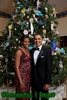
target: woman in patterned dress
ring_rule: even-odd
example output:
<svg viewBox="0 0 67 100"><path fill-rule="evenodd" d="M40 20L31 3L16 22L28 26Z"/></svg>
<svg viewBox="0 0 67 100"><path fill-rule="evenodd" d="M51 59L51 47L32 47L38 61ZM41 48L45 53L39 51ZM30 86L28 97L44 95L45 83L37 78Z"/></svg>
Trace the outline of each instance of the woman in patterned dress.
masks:
<svg viewBox="0 0 67 100"><path fill-rule="evenodd" d="M30 45L30 40L28 36L26 35L24 36L22 36L21 40L22 46L23 47L21 47L16 51L15 58L15 65L16 79L16 93L22 93L22 94L26 92L26 93L30 93L30 75L31 69L30 58L31 60L30 54L28 49L29 43ZM31 98L24 97L22 98L16 98L16 100L28 100Z"/></svg>

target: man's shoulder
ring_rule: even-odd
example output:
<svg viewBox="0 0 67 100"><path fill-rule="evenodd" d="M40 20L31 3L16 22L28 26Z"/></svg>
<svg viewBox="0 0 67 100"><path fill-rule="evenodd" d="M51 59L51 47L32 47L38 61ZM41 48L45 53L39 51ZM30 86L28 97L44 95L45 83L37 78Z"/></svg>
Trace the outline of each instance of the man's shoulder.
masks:
<svg viewBox="0 0 67 100"><path fill-rule="evenodd" d="M44 46L42 46L43 50L47 51L51 51L51 49Z"/></svg>

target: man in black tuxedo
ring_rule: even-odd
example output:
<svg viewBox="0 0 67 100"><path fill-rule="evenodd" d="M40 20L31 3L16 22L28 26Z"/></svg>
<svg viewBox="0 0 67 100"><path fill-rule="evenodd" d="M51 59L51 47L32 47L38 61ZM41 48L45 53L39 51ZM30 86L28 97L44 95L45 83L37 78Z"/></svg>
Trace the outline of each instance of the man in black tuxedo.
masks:
<svg viewBox="0 0 67 100"><path fill-rule="evenodd" d="M46 93L47 95L48 91L51 81L51 70L52 64L51 57L51 53L49 49L44 47L43 45L42 47L42 40L43 40L41 35L40 34L36 34L34 37L35 49L34 47L31 51L31 84L33 97L32 100L39 100L39 97L41 97L41 100L48 100L46 96L45 98L43 94L43 97L42 94Z"/></svg>

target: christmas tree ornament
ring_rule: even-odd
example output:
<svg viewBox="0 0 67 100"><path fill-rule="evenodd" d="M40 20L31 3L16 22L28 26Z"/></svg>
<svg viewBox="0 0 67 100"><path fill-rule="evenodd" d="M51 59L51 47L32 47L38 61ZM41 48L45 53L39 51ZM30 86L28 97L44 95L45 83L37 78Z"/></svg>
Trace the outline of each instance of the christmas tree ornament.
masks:
<svg viewBox="0 0 67 100"><path fill-rule="evenodd" d="M45 15L45 18L48 19L49 18L48 15Z"/></svg>
<svg viewBox="0 0 67 100"><path fill-rule="evenodd" d="M25 29L23 32L24 35L27 35L28 34L28 30Z"/></svg>
<svg viewBox="0 0 67 100"><path fill-rule="evenodd" d="M57 24L55 22L53 25L54 30L55 29L57 28Z"/></svg>
<svg viewBox="0 0 67 100"><path fill-rule="evenodd" d="M44 22L40 19L39 18L38 22L40 26L46 26L46 22Z"/></svg>
<svg viewBox="0 0 67 100"><path fill-rule="evenodd" d="M52 55L56 55L55 56L58 54L54 51L52 51Z"/></svg>
<svg viewBox="0 0 67 100"><path fill-rule="evenodd" d="M36 6L37 9L41 8L42 4L40 0L37 0L37 8Z"/></svg>
<svg viewBox="0 0 67 100"><path fill-rule="evenodd" d="M8 40L9 39L11 38L11 30L9 30Z"/></svg>
<svg viewBox="0 0 67 100"><path fill-rule="evenodd" d="M16 8L15 13L18 14L19 12L18 8L17 10Z"/></svg>
<svg viewBox="0 0 67 100"><path fill-rule="evenodd" d="M20 41L17 42L20 44Z"/></svg>
<svg viewBox="0 0 67 100"><path fill-rule="evenodd" d="M32 40L33 39L33 35L31 34L29 34L29 36Z"/></svg>
<svg viewBox="0 0 67 100"><path fill-rule="evenodd" d="M19 6L21 10L24 6L20 4Z"/></svg>
<svg viewBox="0 0 67 100"><path fill-rule="evenodd" d="M36 15L37 16L42 16L43 18L43 13L42 15L41 11L37 10L34 10L34 12Z"/></svg>
<svg viewBox="0 0 67 100"><path fill-rule="evenodd" d="M55 53L60 54L60 51L58 50L55 51L57 52Z"/></svg>
<svg viewBox="0 0 67 100"><path fill-rule="evenodd" d="M60 50L60 54L61 53L65 55L65 51L64 48L61 48Z"/></svg>
<svg viewBox="0 0 67 100"><path fill-rule="evenodd" d="M34 30L33 23L30 23L31 34L33 34Z"/></svg>
<svg viewBox="0 0 67 100"><path fill-rule="evenodd" d="M27 16L27 19L29 19L29 16Z"/></svg>
<svg viewBox="0 0 67 100"><path fill-rule="evenodd" d="M42 44L43 45L47 44L46 43L45 39L43 39Z"/></svg>
<svg viewBox="0 0 67 100"><path fill-rule="evenodd" d="M3 58L3 55L0 54L0 59Z"/></svg>
<svg viewBox="0 0 67 100"><path fill-rule="evenodd" d="M8 58L5 58L5 62L7 63L8 62Z"/></svg>
<svg viewBox="0 0 67 100"><path fill-rule="evenodd" d="M14 58L12 58L12 61L14 61Z"/></svg>
<svg viewBox="0 0 67 100"><path fill-rule="evenodd" d="M20 9L20 7L16 7L19 9Z"/></svg>
<svg viewBox="0 0 67 100"><path fill-rule="evenodd" d="M18 48L16 47L15 45L14 49Z"/></svg>
<svg viewBox="0 0 67 100"><path fill-rule="evenodd" d="M26 13L32 13L30 12L34 11L33 6L30 6L26 11L28 12Z"/></svg>
<svg viewBox="0 0 67 100"><path fill-rule="evenodd" d="M0 47L3 47L5 42L3 42Z"/></svg>
<svg viewBox="0 0 67 100"><path fill-rule="evenodd" d="M11 31L13 27L13 24L12 24L8 26L9 32L8 39L12 38L11 37Z"/></svg>
<svg viewBox="0 0 67 100"><path fill-rule="evenodd" d="M20 5L21 4L18 0L17 3L17 5Z"/></svg>
<svg viewBox="0 0 67 100"><path fill-rule="evenodd" d="M51 43L50 39L49 38L45 38L46 44L45 43L46 47L49 43Z"/></svg>
<svg viewBox="0 0 67 100"><path fill-rule="evenodd" d="M47 13L48 12L48 8L46 6L45 8L45 12Z"/></svg>
<svg viewBox="0 0 67 100"><path fill-rule="evenodd" d="M54 7L53 9L53 15L55 18L57 13Z"/></svg>
<svg viewBox="0 0 67 100"><path fill-rule="evenodd" d="M42 31L44 35L46 33L46 29L44 29Z"/></svg>
<svg viewBox="0 0 67 100"><path fill-rule="evenodd" d="M9 45L9 44L8 40L4 45L3 50L6 50Z"/></svg>
<svg viewBox="0 0 67 100"><path fill-rule="evenodd" d="M43 29L46 27L42 26Z"/></svg>
<svg viewBox="0 0 67 100"><path fill-rule="evenodd" d="M59 34L59 33L55 28L54 30L54 34L60 35Z"/></svg>
<svg viewBox="0 0 67 100"><path fill-rule="evenodd" d="M60 73L62 71L63 67L63 63L61 59L60 59L59 63Z"/></svg>
<svg viewBox="0 0 67 100"><path fill-rule="evenodd" d="M25 15L26 9L24 7L21 11L21 13Z"/></svg>
<svg viewBox="0 0 67 100"><path fill-rule="evenodd" d="M27 20L26 24L26 28L29 28L29 24L30 24Z"/></svg>
<svg viewBox="0 0 67 100"><path fill-rule="evenodd" d="M52 41L48 38L46 38L47 43L50 43Z"/></svg>
<svg viewBox="0 0 67 100"><path fill-rule="evenodd" d="M54 21L51 21L51 30L54 30L54 26L53 28L54 24Z"/></svg>
<svg viewBox="0 0 67 100"><path fill-rule="evenodd" d="M17 29L18 28L13 29L16 31Z"/></svg>
<svg viewBox="0 0 67 100"><path fill-rule="evenodd" d="M57 44L55 40L54 41L53 39L52 44L51 50L55 51L57 46Z"/></svg>
<svg viewBox="0 0 67 100"><path fill-rule="evenodd" d="M61 48L56 48L56 51L57 49L60 53L65 55L65 51L64 48L59 49Z"/></svg>
<svg viewBox="0 0 67 100"><path fill-rule="evenodd" d="M33 18L30 18L29 22L30 20L30 27L31 33L32 35L34 31L33 22Z"/></svg>
<svg viewBox="0 0 67 100"><path fill-rule="evenodd" d="M13 24L10 24L8 27L9 31L10 30L13 28Z"/></svg>
<svg viewBox="0 0 67 100"><path fill-rule="evenodd" d="M16 38L16 41L18 41L18 38Z"/></svg>
<svg viewBox="0 0 67 100"><path fill-rule="evenodd" d="M33 20L35 19L31 18L29 19L30 23L33 23Z"/></svg>
<svg viewBox="0 0 67 100"><path fill-rule="evenodd" d="M34 13L33 16L36 22L38 22L38 17L34 16L36 15Z"/></svg>
<svg viewBox="0 0 67 100"><path fill-rule="evenodd" d="M15 20L16 16L17 15L12 15L13 20Z"/></svg>
<svg viewBox="0 0 67 100"><path fill-rule="evenodd" d="M26 20L24 20L21 24L21 31L26 23Z"/></svg>
<svg viewBox="0 0 67 100"><path fill-rule="evenodd" d="M29 45L28 50L30 50L34 47L32 46L30 46Z"/></svg>

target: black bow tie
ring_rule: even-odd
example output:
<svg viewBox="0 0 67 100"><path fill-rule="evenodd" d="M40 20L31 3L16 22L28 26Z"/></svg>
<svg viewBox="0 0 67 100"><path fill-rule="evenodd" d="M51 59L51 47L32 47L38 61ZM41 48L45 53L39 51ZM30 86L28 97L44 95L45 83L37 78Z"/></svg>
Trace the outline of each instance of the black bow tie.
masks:
<svg viewBox="0 0 67 100"><path fill-rule="evenodd" d="M39 52L39 48L34 48L34 50L38 50Z"/></svg>

